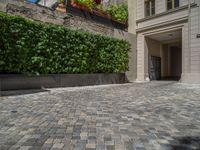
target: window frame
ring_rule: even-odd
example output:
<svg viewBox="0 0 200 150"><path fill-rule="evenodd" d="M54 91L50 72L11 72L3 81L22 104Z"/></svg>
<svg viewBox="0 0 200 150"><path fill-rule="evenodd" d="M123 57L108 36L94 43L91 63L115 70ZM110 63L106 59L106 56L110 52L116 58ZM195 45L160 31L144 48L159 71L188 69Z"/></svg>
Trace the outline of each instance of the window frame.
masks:
<svg viewBox="0 0 200 150"><path fill-rule="evenodd" d="M155 15L156 13L156 0L144 0L144 13L145 15L143 16L148 17ZM145 3L149 3L149 15L147 15L146 10L147 12L146 6L147 4ZM151 1L155 1L154 12L154 14L152 10L153 6L152 4L154 3Z"/></svg>
<svg viewBox="0 0 200 150"><path fill-rule="evenodd" d="M176 0L171 0L172 2L172 6L171 7L173 8L169 9L168 8L168 0L166 0L166 10L169 11L180 7L180 0L178 0L179 2L179 6L177 7L175 7L175 4Z"/></svg>

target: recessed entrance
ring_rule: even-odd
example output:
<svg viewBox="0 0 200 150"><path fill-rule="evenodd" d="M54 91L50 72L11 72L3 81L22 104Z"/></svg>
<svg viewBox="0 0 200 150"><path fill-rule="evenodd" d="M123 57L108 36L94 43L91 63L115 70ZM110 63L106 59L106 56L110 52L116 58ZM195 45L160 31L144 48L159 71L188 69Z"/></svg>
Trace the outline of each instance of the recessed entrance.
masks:
<svg viewBox="0 0 200 150"><path fill-rule="evenodd" d="M146 42L146 47L148 50L148 73L150 80L180 80L182 71L182 40L181 42L182 37L181 30L175 30L177 31L172 31L160 34L150 35L145 38Z"/></svg>

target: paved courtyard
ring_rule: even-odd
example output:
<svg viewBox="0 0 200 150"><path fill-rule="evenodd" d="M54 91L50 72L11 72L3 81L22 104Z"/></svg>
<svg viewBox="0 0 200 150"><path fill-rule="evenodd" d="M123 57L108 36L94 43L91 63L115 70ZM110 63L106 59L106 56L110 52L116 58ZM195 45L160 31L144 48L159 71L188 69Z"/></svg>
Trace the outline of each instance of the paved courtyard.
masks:
<svg viewBox="0 0 200 150"><path fill-rule="evenodd" d="M28 94L6 93L12 95L0 97L0 150L40 150L38 149L47 150L47 149L54 150L122 150L200 150L200 86L182 84L174 82L152 82L148 83L117 85L98 86L90 87L51 89L47 91L40 92L32 91Z"/></svg>

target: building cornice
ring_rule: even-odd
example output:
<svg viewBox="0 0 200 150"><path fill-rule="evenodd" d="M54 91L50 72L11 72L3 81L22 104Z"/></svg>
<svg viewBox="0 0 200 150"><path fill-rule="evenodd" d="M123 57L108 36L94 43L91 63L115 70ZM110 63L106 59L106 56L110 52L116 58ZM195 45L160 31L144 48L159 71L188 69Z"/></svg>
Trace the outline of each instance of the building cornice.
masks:
<svg viewBox="0 0 200 150"><path fill-rule="evenodd" d="M165 22L159 23L155 25L156 24L149 26L136 29L137 34L139 32L141 32L146 31L152 29L150 30L155 29L159 27L163 27L173 25L174 23L178 24L183 24L181 23L187 22L188 18L189 17L184 17L174 20ZM184 25L180 25L182 26Z"/></svg>

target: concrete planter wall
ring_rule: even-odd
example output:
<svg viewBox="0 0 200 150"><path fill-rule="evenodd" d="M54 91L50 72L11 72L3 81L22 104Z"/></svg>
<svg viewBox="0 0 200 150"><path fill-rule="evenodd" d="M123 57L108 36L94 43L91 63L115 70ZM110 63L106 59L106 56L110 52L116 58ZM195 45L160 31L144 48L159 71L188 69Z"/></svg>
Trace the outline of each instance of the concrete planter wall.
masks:
<svg viewBox="0 0 200 150"><path fill-rule="evenodd" d="M68 2L67 8L67 12L68 12L76 16L82 17L87 19L90 20L95 21L95 22L103 24L108 26L113 27L117 29L126 30L128 27L128 23L126 22L123 23L113 19L109 14L107 14L104 12L98 9L95 9L91 11L86 9L81 9L71 6Z"/></svg>
<svg viewBox="0 0 200 150"><path fill-rule="evenodd" d="M126 74L121 73L119 74L53 74L37 76L17 75L18 74L10 75L0 75L0 87L2 91L10 90L29 89L37 89L46 88L65 87L84 86L90 85L94 85L113 84L118 84L127 82L125 75Z"/></svg>

